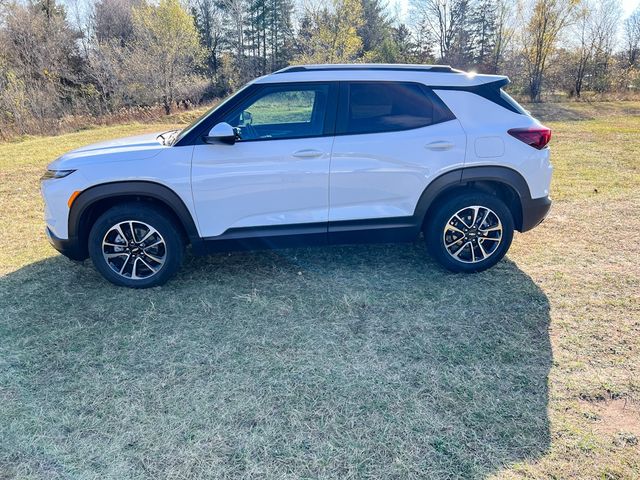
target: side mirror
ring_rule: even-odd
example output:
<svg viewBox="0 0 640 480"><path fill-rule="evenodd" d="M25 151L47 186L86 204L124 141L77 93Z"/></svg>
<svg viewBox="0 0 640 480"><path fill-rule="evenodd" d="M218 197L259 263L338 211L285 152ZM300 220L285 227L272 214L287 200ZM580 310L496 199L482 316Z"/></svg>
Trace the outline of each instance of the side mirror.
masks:
<svg viewBox="0 0 640 480"><path fill-rule="evenodd" d="M246 110L242 112L240 121L241 121L243 125L251 125L253 120L251 112L247 110Z"/></svg>
<svg viewBox="0 0 640 480"><path fill-rule="evenodd" d="M215 143L219 142L226 143L232 145L236 142L237 137L234 128L226 122L220 122L213 127L210 131L208 135L203 138L206 143Z"/></svg>

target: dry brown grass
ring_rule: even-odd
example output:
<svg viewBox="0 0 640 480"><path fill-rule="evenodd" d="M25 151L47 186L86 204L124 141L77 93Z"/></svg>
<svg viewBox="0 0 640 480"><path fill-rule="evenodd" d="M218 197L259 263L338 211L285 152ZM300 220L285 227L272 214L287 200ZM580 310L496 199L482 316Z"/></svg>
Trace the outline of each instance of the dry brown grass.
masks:
<svg viewBox="0 0 640 480"><path fill-rule="evenodd" d="M166 115L163 107L159 105L153 106L124 108L114 112L98 116L85 114L66 115L55 120L49 119L32 119L25 124L21 126L21 130L10 124L0 124L0 141L21 141L33 136L42 136L59 135L108 126L137 123L144 124L181 124L188 123L218 102L213 101L207 104L193 108L177 108L171 115ZM32 135L26 135L20 132L28 132Z"/></svg>
<svg viewBox="0 0 640 480"><path fill-rule="evenodd" d="M0 477L13 478L563 478L633 479L640 473L639 421L640 380L640 116L628 114L640 104L605 104L592 106L606 117L561 105L544 119L554 130L553 155L556 172L552 194L557 198L550 217L534 232L516 236L509 258L491 270L477 275L452 275L441 270L426 256L423 244L305 249L189 257L179 276L165 287L139 292L116 288L102 280L89 263L75 264L55 254L44 239L37 179L46 162L68 148L104 138L163 128L155 125L127 125L0 145L0 221L3 226L0 259Z"/></svg>

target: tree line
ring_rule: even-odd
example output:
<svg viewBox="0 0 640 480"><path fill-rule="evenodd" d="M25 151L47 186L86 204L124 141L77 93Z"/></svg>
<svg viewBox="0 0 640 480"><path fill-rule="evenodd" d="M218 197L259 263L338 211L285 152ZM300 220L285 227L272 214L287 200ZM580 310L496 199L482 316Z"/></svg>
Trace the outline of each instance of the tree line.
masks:
<svg viewBox="0 0 640 480"><path fill-rule="evenodd" d="M165 113L223 96L256 77L295 63L340 63L363 62L406 63L442 63L473 72L508 74L512 80L511 91L537 103L545 93L560 93L579 98L586 92L632 92L640 88L640 9L625 19L619 0L523 0L518 3L508 0L412 0L407 18L399 18L383 0L337 0L296 2L290 0L77 0L63 5L57 0L0 0L0 135L48 132L59 120L73 116L99 117L158 106Z"/></svg>

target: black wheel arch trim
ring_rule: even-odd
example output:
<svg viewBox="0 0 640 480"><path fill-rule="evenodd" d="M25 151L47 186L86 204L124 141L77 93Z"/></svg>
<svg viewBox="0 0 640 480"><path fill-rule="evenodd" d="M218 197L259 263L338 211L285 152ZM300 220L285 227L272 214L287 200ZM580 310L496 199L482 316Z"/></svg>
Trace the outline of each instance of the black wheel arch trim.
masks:
<svg viewBox="0 0 640 480"><path fill-rule="evenodd" d="M547 196L540 199L532 199L529 187L523 176L515 170L505 166L474 166L472 167L465 167L447 172L434 179L423 192L414 211L414 218L421 223L435 200L442 194L452 188L475 182L485 181L499 183L511 188L517 195L521 208L520 217L515 219L517 230L524 232L531 229L541 222L547 214L550 207L550 201Z"/></svg>
<svg viewBox="0 0 640 480"><path fill-rule="evenodd" d="M80 231L82 227L81 222L83 216L91 206L100 201L109 198L115 198L121 196L135 196L151 198L160 202L167 206L180 221L190 241L198 242L200 238L194 219L190 212L178 194L170 188L164 185L150 181L121 181L101 184L89 188L80 193L73 203L69 213L68 222L69 239L79 240Z"/></svg>
<svg viewBox="0 0 640 480"><path fill-rule="evenodd" d="M521 174L515 170L508 167L496 166L478 166L476 167L465 167L463 170L461 180L463 183L471 181L485 180L503 183L513 188L521 199L531 199L531 194L527 182Z"/></svg>

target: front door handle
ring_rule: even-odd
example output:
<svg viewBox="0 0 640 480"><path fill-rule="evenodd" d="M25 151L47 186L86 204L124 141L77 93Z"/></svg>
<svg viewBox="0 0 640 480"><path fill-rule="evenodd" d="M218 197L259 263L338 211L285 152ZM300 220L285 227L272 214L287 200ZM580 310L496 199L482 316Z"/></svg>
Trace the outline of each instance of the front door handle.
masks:
<svg viewBox="0 0 640 480"><path fill-rule="evenodd" d="M312 149L304 149L295 152L292 154L294 157L301 158L315 158L323 156L325 154L321 151Z"/></svg>
<svg viewBox="0 0 640 480"><path fill-rule="evenodd" d="M425 145L425 149L426 148L433 151L444 151L452 149L454 146L454 144L450 142L444 141L435 141Z"/></svg>

